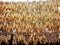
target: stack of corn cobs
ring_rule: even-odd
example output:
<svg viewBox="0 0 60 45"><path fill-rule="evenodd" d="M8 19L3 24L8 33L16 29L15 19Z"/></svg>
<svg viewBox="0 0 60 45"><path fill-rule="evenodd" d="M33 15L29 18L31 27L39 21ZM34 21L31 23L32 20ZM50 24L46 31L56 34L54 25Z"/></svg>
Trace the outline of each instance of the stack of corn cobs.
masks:
<svg viewBox="0 0 60 45"><path fill-rule="evenodd" d="M18 45L16 44L18 41L18 44L21 40L22 42L23 44L23 42L27 45L32 42L35 44L33 45L36 45L38 41L41 43L47 44L45 43L49 42L47 43L52 43L59 42L60 36L60 0L47 0L49 1L46 1L42 2L44 1L37 2L33 1L35 2L0 2L0 43L3 41L7 43L8 45L9 43L8 42L11 38L12 36L10 35L14 35L13 36L12 44L14 45Z"/></svg>

